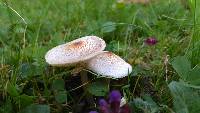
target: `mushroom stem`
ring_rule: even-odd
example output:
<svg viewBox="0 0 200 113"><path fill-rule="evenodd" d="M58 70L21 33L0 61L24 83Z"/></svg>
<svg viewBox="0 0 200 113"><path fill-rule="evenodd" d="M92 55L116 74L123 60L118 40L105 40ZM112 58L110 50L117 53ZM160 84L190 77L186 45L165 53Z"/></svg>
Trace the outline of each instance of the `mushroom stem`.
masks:
<svg viewBox="0 0 200 113"><path fill-rule="evenodd" d="M85 70L83 70L80 72L81 80L82 84L84 84L88 82L88 78L87 73ZM86 86L85 84L83 87L85 91L87 87Z"/></svg>
<svg viewBox="0 0 200 113"><path fill-rule="evenodd" d="M85 84L83 87L83 89L86 95L86 99L89 104L91 105L95 103L94 99L93 98L90 94L87 93L87 87ZM87 83L88 81L87 71L83 70L80 72L81 80L82 84L83 84Z"/></svg>
<svg viewBox="0 0 200 113"><path fill-rule="evenodd" d="M110 86L110 78L105 78L105 80L108 86L109 89Z"/></svg>

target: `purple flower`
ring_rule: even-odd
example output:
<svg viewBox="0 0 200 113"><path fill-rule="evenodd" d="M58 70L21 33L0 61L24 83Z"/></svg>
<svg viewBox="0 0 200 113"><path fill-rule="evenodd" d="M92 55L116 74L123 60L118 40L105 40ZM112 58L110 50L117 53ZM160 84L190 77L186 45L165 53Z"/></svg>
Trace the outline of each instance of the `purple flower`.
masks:
<svg viewBox="0 0 200 113"><path fill-rule="evenodd" d="M114 90L110 93L109 97L109 101L111 109L113 113L118 113L118 112L120 108L121 95L119 91L115 90Z"/></svg>
<svg viewBox="0 0 200 113"><path fill-rule="evenodd" d="M105 101L107 100L101 99L99 101L99 107L100 113L110 113L109 108L109 106L107 102Z"/></svg>
<svg viewBox="0 0 200 113"><path fill-rule="evenodd" d="M110 93L109 98L109 103L116 102L120 102L121 100L121 95L119 91L118 90L114 90Z"/></svg>
<svg viewBox="0 0 200 113"><path fill-rule="evenodd" d="M120 106L121 99L121 95L119 91L117 90L113 90L109 95L109 100L107 104L107 101L104 99L100 99L99 102L99 112L102 113L131 113L131 111L128 105L129 104L126 104L121 107ZM92 111L89 113L97 113L96 111Z"/></svg>
<svg viewBox="0 0 200 113"><path fill-rule="evenodd" d="M146 44L152 46L156 44L158 42L156 38L154 37L150 37L146 39L145 42Z"/></svg>
<svg viewBox="0 0 200 113"><path fill-rule="evenodd" d="M100 99L99 101L99 105L102 106L108 107L108 104L105 99Z"/></svg>
<svg viewBox="0 0 200 113"><path fill-rule="evenodd" d="M97 113L99 112L93 111L88 112L91 113Z"/></svg>

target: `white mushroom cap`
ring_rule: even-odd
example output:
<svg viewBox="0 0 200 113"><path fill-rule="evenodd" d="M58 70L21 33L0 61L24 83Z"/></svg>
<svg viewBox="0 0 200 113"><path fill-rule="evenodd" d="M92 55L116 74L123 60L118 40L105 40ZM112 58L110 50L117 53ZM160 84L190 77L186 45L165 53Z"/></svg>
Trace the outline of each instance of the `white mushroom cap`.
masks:
<svg viewBox="0 0 200 113"><path fill-rule="evenodd" d="M86 36L72 41L65 44L60 45L53 48L46 53L45 58L47 63L54 66L58 66L69 65L81 62L91 58L100 53L105 49L106 45L105 41L102 39L96 36Z"/></svg>
<svg viewBox="0 0 200 113"><path fill-rule="evenodd" d="M126 76L132 72L132 66L124 61L123 59L111 52L105 51L103 53L99 54L96 56L92 58L87 61L87 67L88 69L94 71L92 72L96 72L96 73L106 77L115 78L121 78Z"/></svg>

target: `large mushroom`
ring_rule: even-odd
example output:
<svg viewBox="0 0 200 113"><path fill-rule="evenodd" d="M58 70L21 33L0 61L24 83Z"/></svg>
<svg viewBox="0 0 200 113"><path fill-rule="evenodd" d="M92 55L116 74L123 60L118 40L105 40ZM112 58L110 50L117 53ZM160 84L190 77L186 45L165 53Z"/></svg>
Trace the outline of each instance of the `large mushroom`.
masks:
<svg viewBox="0 0 200 113"><path fill-rule="evenodd" d="M89 59L97 55L103 51L105 49L106 45L105 41L102 39L96 36L86 36L72 41L65 44L60 45L53 48L46 53L45 58L47 63L53 66L66 66L73 65L79 63L80 63Z"/></svg>
<svg viewBox="0 0 200 113"><path fill-rule="evenodd" d="M113 53L108 51L104 51L104 52L99 54L92 58L88 60L86 64L87 64L87 68L92 71L102 76L110 78L113 78L117 79L118 78L122 78L126 76L132 72L132 66L126 62L121 58Z"/></svg>

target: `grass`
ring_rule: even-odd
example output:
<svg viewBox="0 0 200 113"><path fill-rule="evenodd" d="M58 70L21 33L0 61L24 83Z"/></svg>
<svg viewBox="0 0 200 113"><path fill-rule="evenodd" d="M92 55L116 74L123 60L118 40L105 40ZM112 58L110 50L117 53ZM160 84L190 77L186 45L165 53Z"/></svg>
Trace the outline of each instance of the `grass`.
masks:
<svg viewBox="0 0 200 113"><path fill-rule="evenodd" d="M1 111L6 113L19 112L24 112L25 108L34 103L42 105L40 109L49 109L52 113L89 111L96 108L94 104L90 105L86 104L87 95L91 95L96 99L100 98L94 94L87 92L83 93L81 88L75 89L81 85L79 76L71 76L72 67L66 68L58 68L48 66L44 58L45 53L51 48L58 45L86 35L95 35L103 38L107 44L106 50L111 51L120 56L133 66L133 71L129 77L121 80L111 80L111 84L105 84L102 89L109 86L108 90L117 89L123 92L128 98L130 103L137 98L145 99L139 103L150 103L153 101L145 100L146 95L153 99L158 106L150 106L151 111L157 108L162 112L170 112L175 111L173 105L173 98L168 87L169 83L180 78L170 64L170 60L175 56L187 54L192 62L193 67L199 63L199 43L198 12L192 8L186 8L179 0L157 0L146 5L136 4L129 4L119 3L114 0L60 0L44 0L32 1L28 0L12 1L2 0L0 3L0 52L0 101ZM91 87L97 82L106 80L103 78L99 78L90 72L90 82L86 85ZM152 36L157 38L158 42L155 46L148 46L143 43L145 39ZM142 107L138 107L137 104L133 103L134 112L149 112L149 110ZM31 105L31 109L35 108ZM198 10L198 5L195 6Z"/></svg>

